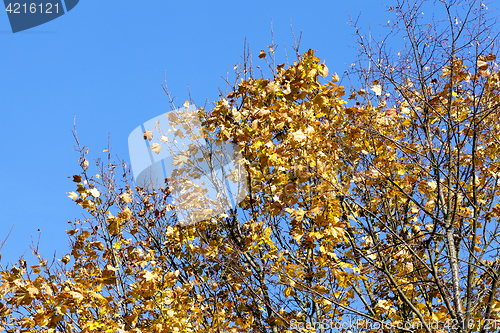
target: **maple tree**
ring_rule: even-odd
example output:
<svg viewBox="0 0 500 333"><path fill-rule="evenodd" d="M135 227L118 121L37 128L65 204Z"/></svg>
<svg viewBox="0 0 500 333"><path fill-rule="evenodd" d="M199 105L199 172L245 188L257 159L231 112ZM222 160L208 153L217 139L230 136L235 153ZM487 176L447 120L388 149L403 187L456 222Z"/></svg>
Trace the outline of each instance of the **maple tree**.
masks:
<svg viewBox="0 0 500 333"><path fill-rule="evenodd" d="M272 76L255 77L246 57L231 92L219 100L211 110L198 110L206 141L236 144L243 157L249 193L236 208L190 225L179 225L168 187L155 190L133 186L124 163L98 161L99 172L95 177L89 173L88 149L79 146L82 173L72 177L78 189L69 196L86 211L88 219L75 221L68 232L72 252L52 264L38 254L39 264L28 268L23 260L1 272L0 303L0 329L13 332L335 332L343 331L432 332L494 332L500 325L499 261L500 171L500 88L495 36L491 30L495 22L487 20L486 7L482 2L441 1L445 20L427 22L420 14L425 2L399 2L389 10L396 15L390 32L404 42L399 53L393 54L386 49L386 39L378 43L356 30L361 53L357 64L341 79L350 82L346 87L310 49L290 65L274 63L275 46L258 56L268 62ZM150 146L158 154L160 145Z"/></svg>

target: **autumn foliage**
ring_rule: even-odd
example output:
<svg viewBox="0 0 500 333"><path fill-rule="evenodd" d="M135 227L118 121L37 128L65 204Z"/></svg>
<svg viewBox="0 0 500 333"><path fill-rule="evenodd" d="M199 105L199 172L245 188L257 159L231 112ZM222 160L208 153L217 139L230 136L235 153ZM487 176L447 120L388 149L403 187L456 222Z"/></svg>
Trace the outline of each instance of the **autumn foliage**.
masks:
<svg viewBox="0 0 500 333"><path fill-rule="evenodd" d="M341 78L331 72L312 50L298 56L295 63L274 65L274 47L258 56L270 64L271 77L256 77L247 66L242 66L235 86L209 110L198 111L208 140L233 143L241 149L248 182L248 194L237 208L189 226L180 226L170 200L170 189L150 190L133 186L124 163L97 160L98 174L91 176L86 147L79 147L82 173L72 177L76 187L69 197L86 211L87 220L76 220L68 232L72 251L53 264L39 255L39 265L27 267L24 260L1 272L0 301L0 328L9 332L230 332L376 332L381 326L385 332L452 332L495 331L500 325L499 259L500 173L500 70L496 58L496 44L484 3L447 3L440 6L446 21L432 25L417 18L425 3L404 2L390 8L397 16L392 30L406 42L397 56L358 32L360 55L355 68Z"/></svg>

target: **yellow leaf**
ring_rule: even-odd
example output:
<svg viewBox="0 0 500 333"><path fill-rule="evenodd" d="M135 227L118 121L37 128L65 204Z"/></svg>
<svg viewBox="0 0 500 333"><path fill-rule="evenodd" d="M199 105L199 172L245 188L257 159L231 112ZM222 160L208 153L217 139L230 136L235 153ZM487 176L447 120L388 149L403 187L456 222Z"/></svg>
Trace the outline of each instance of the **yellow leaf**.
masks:
<svg viewBox="0 0 500 333"><path fill-rule="evenodd" d="M376 84L371 87L371 90L376 94L374 95L381 96L382 94L382 89L380 85Z"/></svg>
<svg viewBox="0 0 500 333"><path fill-rule="evenodd" d="M85 170L88 168L89 164L88 160L86 159L84 159L81 164L82 168Z"/></svg>
<svg viewBox="0 0 500 333"><path fill-rule="evenodd" d="M324 77L328 76L329 71L327 66L325 65L323 65L323 74L322 76Z"/></svg>
<svg viewBox="0 0 500 333"><path fill-rule="evenodd" d="M260 120L256 119L252 121L252 125L251 126L254 131L257 131L259 126L259 121Z"/></svg>
<svg viewBox="0 0 500 333"><path fill-rule="evenodd" d="M70 259L70 256L68 255L66 255L60 260L65 264L69 263Z"/></svg>
<svg viewBox="0 0 500 333"><path fill-rule="evenodd" d="M151 146L151 150L155 152L157 154L159 154L161 151L161 146L157 143L153 143Z"/></svg>
<svg viewBox="0 0 500 333"><path fill-rule="evenodd" d="M488 67L488 63L482 60L478 60L477 62L477 66L479 70L486 70Z"/></svg>
<svg viewBox="0 0 500 333"><path fill-rule="evenodd" d="M123 193L120 197L121 200L126 203L131 203L132 201L132 200L129 194L127 193Z"/></svg>
<svg viewBox="0 0 500 333"><path fill-rule="evenodd" d="M106 267L107 270L108 268L108 270L116 272L118 269L119 268L116 268L108 264Z"/></svg>
<svg viewBox="0 0 500 333"><path fill-rule="evenodd" d="M184 139L184 134L180 129L175 132L175 136L176 136L182 139L183 137Z"/></svg>
<svg viewBox="0 0 500 333"><path fill-rule="evenodd" d="M435 190L437 187L437 182L433 180L434 181L430 181L427 183L429 187L433 190Z"/></svg>
<svg viewBox="0 0 500 333"><path fill-rule="evenodd" d="M306 139L306 135L301 131L303 130L299 130L293 133L292 134L293 137L296 141L301 142L305 140Z"/></svg>
<svg viewBox="0 0 500 333"><path fill-rule="evenodd" d="M146 271L143 275L143 276L146 281L150 281L156 279L156 274L149 271Z"/></svg>
<svg viewBox="0 0 500 333"><path fill-rule="evenodd" d="M386 300L378 300L378 303L376 305L377 308L381 308L385 310L388 310L390 307L390 302Z"/></svg>
<svg viewBox="0 0 500 333"><path fill-rule="evenodd" d="M91 195L96 198L100 196L100 192L95 188L94 188L90 190Z"/></svg>
<svg viewBox="0 0 500 333"><path fill-rule="evenodd" d="M150 130L146 130L143 135L143 138L149 140L150 142L153 138L153 132Z"/></svg>
<svg viewBox="0 0 500 333"><path fill-rule="evenodd" d="M111 216L107 218L108 226L107 225L108 232L112 235L113 235L117 234L119 230L120 220L119 218L111 215Z"/></svg>
<svg viewBox="0 0 500 333"><path fill-rule="evenodd" d="M68 198L69 196L72 200L76 200L78 197L78 196L75 192L69 192Z"/></svg>
<svg viewBox="0 0 500 333"><path fill-rule="evenodd" d="M295 294L294 290L290 287L287 287L284 291L284 293L285 297L289 297L294 295Z"/></svg>
<svg viewBox="0 0 500 333"><path fill-rule="evenodd" d="M83 295L81 293L74 291L70 291L69 293L73 299L74 299L78 301L84 300L82 299L84 298Z"/></svg>
<svg viewBox="0 0 500 333"><path fill-rule="evenodd" d="M128 219L132 216L132 212L127 206L126 208L122 210L119 214L119 217L126 220Z"/></svg>
<svg viewBox="0 0 500 333"><path fill-rule="evenodd" d="M175 112L170 112L165 114L171 122L175 122L179 120L179 119ZM168 131L168 132L169 133L171 130Z"/></svg>

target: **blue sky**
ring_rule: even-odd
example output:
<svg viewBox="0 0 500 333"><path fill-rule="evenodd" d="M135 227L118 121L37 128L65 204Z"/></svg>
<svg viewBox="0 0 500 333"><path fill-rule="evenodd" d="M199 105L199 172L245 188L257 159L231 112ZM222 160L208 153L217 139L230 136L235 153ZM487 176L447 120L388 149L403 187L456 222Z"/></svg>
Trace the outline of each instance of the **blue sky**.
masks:
<svg viewBox="0 0 500 333"><path fill-rule="evenodd" d="M0 245L13 225L12 233L1 251L3 265L16 260L26 252L26 260L32 256L29 247L32 238L36 242L40 228L40 251L48 258L56 251L59 259L67 250L67 221L82 217L83 211L66 196L76 188L68 177L79 172L78 155L73 148L72 128L75 115L80 142L90 148L90 156L94 158L106 148L109 134L114 153L128 161L128 136L132 130L153 117L171 110L168 100L161 87L165 72L170 91L180 107L188 97L188 85L193 99L199 105L217 100L219 87L224 87L223 75L241 59L245 37L254 56L254 65L265 65L256 56L271 43L271 19L274 27L274 40L282 59L285 44L290 58L293 53L290 18L296 34L303 31L301 50L315 49L332 72L342 73L355 59L353 29L347 23L349 15L356 17L361 14L359 25L378 31L377 25L385 23L391 17L383 3L390 5L392 1L252 1L164 1L154 0L137 2L112 0L99 1L82 1L70 12L50 22L26 31L12 34L6 13L0 14L0 112L2 119L0 126L0 210Z"/></svg>

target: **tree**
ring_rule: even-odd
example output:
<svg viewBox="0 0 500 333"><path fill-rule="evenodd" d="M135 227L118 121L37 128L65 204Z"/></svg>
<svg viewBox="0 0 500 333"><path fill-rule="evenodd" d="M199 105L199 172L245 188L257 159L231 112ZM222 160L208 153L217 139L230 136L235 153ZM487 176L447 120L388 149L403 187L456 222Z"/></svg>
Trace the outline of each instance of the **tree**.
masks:
<svg viewBox="0 0 500 333"><path fill-rule="evenodd" d="M496 60L496 35L491 35L494 22L487 20L486 6L480 2L440 1L445 21L426 22L420 14L427 2L399 2L388 9L396 14L390 33L405 39L397 55L386 49L387 37L378 42L357 32L360 55L355 67L341 79L351 82L346 89L336 74L329 76L328 69L310 49L290 65L274 64L274 47L258 56L269 61L271 76L256 78L246 57L231 92L209 110L199 110L206 139L212 143L231 142L239 146L245 165L249 193L238 207L191 225L179 225L171 203L169 186L156 191L132 186L123 163L123 174L109 156L106 165L98 160L99 175L90 176L86 148L79 146L82 174L73 176L78 189L69 196L87 212L89 219L75 221L69 233L72 252L52 265L38 255L40 264L29 268L22 261L9 269L2 269L0 324L6 331L89 332L333 332L345 331L430 332L492 332L498 327L500 262L499 257L500 176L499 149L500 114L499 69Z"/></svg>

